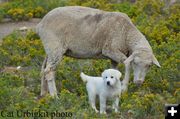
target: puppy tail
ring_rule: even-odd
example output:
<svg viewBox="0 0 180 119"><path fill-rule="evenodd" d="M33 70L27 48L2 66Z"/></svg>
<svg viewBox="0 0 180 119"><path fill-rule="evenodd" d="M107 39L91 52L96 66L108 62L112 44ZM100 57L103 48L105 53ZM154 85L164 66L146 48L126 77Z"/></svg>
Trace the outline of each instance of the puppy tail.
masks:
<svg viewBox="0 0 180 119"><path fill-rule="evenodd" d="M86 82L84 83L88 82L89 76L85 75L82 71L81 73L80 76L82 78L83 82Z"/></svg>

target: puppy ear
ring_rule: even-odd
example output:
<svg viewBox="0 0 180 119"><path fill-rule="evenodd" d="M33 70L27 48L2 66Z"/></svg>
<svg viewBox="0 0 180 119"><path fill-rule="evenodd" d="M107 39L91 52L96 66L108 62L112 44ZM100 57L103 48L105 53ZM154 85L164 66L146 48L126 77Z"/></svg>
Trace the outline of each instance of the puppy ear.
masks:
<svg viewBox="0 0 180 119"><path fill-rule="evenodd" d="M104 80L106 70L104 70L101 75Z"/></svg>
<svg viewBox="0 0 180 119"><path fill-rule="evenodd" d="M120 80L118 79L120 79L122 75L120 71L117 71L116 75L116 79Z"/></svg>

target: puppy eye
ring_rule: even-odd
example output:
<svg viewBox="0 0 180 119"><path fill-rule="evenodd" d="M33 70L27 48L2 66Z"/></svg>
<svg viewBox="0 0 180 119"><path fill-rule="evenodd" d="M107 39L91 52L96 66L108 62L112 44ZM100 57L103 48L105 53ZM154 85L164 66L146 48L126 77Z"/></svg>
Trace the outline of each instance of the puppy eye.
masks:
<svg viewBox="0 0 180 119"><path fill-rule="evenodd" d="M110 77L113 78L113 76Z"/></svg>
<svg viewBox="0 0 180 119"><path fill-rule="evenodd" d="M107 79L107 75L105 78Z"/></svg>

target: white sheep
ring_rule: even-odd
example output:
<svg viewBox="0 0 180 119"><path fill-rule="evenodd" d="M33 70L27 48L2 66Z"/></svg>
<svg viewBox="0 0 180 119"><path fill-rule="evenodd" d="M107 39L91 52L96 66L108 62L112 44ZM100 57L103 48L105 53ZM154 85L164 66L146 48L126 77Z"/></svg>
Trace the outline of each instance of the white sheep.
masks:
<svg viewBox="0 0 180 119"><path fill-rule="evenodd" d="M69 56L77 58L108 58L112 60L114 66L120 63L124 62L126 67L125 78L122 83L128 83L129 81L130 66L132 65L134 72L134 83L141 84L144 80L147 71L152 64L155 64L160 67L159 63L153 54L152 49L144 36L133 24L130 19L126 14L118 12L107 12L96 9L89 8L85 7L75 6L70 6L68 7L60 7L53 10L48 13L37 26L36 30L40 37L43 43L47 56L44 61L42 68L41 91L41 95L45 95L49 91L50 95L57 96L57 92L55 84L55 69L57 65L62 59L63 55Z"/></svg>

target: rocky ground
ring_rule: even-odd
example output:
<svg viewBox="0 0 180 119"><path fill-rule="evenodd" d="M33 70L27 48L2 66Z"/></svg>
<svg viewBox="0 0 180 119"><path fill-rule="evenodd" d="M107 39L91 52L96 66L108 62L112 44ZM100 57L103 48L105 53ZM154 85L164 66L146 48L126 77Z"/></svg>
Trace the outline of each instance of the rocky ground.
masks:
<svg viewBox="0 0 180 119"><path fill-rule="evenodd" d="M2 38L9 34L15 30L18 30L24 27L25 28L29 28L27 29L32 28L33 28L39 23L41 19L32 19L28 21L13 22L9 21L5 21L0 23L0 42L2 42Z"/></svg>

